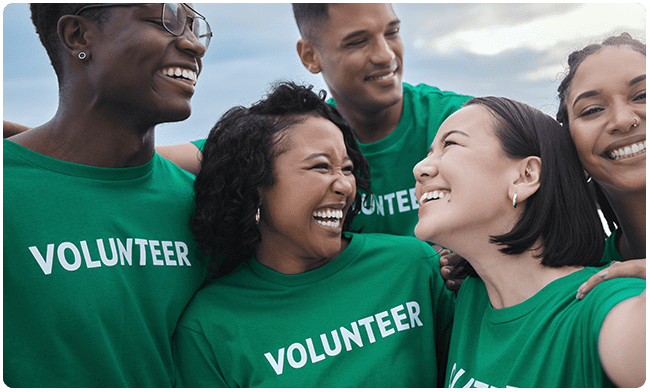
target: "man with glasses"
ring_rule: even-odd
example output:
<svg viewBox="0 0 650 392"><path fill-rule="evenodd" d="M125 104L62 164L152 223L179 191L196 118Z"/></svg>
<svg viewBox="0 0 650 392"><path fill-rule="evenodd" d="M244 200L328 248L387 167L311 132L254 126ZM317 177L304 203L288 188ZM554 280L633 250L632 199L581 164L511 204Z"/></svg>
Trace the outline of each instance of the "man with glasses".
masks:
<svg viewBox="0 0 650 392"><path fill-rule="evenodd" d="M3 358L3 380L9 387L172 387L175 383L171 344L176 323L187 303L203 282L206 271L187 223L192 210L192 185L195 178L154 152L154 127L159 123L185 120L191 113L190 102L212 32L206 20L187 4L56 4L31 4L32 20L51 60L59 82L59 107L51 121L4 141Z"/></svg>

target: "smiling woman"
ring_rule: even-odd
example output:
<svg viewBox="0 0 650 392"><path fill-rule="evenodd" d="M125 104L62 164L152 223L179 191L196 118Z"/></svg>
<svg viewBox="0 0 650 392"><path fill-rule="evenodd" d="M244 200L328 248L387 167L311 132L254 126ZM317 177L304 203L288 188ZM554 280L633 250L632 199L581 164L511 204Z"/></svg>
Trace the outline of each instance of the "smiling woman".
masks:
<svg viewBox="0 0 650 392"><path fill-rule="evenodd" d="M425 243L413 238L350 232L350 223L361 207L360 191L369 191L369 169L350 128L337 111L309 88L289 83L279 83L266 98L249 108L237 107L226 113L211 131L204 148L201 169L195 182L196 208L191 227L203 251L209 255L216 278L196 295L176 328L176 359L182 387L433 387L441 385L454 300L439 275L438 255Z"/></svg>

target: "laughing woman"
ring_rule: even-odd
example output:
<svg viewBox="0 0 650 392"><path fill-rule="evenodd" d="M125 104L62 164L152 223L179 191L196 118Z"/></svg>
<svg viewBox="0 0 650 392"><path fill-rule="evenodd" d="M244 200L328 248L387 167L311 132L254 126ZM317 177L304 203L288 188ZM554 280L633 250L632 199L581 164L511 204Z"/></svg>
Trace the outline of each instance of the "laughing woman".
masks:
<svg viewBox="0 0 650 392"><path fill-rule="evenodd" d="M439 275L438 255L425 243L416 239L378 234L363 235L346 231L361 206L357 187L368 192L369 170L349 126L331 106L309 89L290 83L279 84L268 97L249 108L236 107L224 115L212 130L205 145L202 166L196 180L196 212L191 225L201 249L211 257L216 278L193 298L176 331L176 354L181 386L195 387L435 387L443 378L434 369L444 369L454 301Z"/></svg>
<svg viewBox="0 0 650 392"><path fill-rule="evenodd" d="M603 233L570 135L552 118L526 105L502 98L489 97L472 100L443 123L426 158L415 167L416 193L422 202L415 233L418 238L437 243L461 255L474 270L459 290L445 383L451 387L577 387L640 386L645 382L645 280L633 278L621 278L603 282L581 301L575 298L577 287L596 271L604 248Z"/></svg>

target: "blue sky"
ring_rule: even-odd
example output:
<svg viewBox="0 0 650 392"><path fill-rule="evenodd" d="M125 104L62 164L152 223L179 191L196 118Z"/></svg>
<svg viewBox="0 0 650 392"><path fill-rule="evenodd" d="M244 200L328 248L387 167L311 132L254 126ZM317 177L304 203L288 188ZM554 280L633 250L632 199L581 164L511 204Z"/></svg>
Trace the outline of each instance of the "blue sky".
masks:
<svg viewBox="0 0 650 392"><path fill-rule="evenodd" d="M626 31L645 42L646 36L646 10L642 5L633 3L599 4L588 3L552 4L516 4L396 3L394 8L402 23L401 33L405 48L404 81L412 84L425 83L439 88L473 96L490 95L506 96L529 104L553 116L557 108L556 90L565 67L568 54L590 43L598 42L610 35ZM195 8L207 18L215 34L203 61L204 69L198 80L191 118L183 122L159 125L156 129L156 144L163 145L182 143L206 137L211 127L226 110L235 105L248 105L258 100L274 80L283 79L313 85L319 89L327 89L320 75L313 75L304 69L295 51L295 44L299 37L289 3L195 3ZM14 3L5 6L3 12L3 119L35 127L49 120L56 111L58 95L56 77L31 23L27 3Z"/></svg>

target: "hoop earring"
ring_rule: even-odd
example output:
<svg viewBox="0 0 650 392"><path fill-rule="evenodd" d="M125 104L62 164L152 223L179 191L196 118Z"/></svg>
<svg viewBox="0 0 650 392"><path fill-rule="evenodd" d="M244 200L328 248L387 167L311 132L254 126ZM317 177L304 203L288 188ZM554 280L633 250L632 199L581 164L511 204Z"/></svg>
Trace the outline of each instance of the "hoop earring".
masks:
<svg viewBox="0 0 650 392"><path fill-rule="evenodd" d="M635 124L632 125L632 127L637 127L639 124L639 119L635 117L634 120L635 120Z"/></svg>
<svg viewBox="0 0 650 392"><path fill-rule="evenodd" d="M83 60L82 61L86 59L87 58L87 54L85 52L81 51L82 52L79 52L78 56L79 60Z"/></svg>
<svg viewBox="0 0 650 392"><path fill-rule="evenodd" d="M256 224L259 224L261 213L260 214L260 209L259 206L256 212L255 218Z"/></svg>
<svg viewBox="0 0 650 392"><path fill-rule="evenodd" d="M513 197L513 208L516 208L517 206L516 199L517 201L517 193L515 193Z"/></svg>

